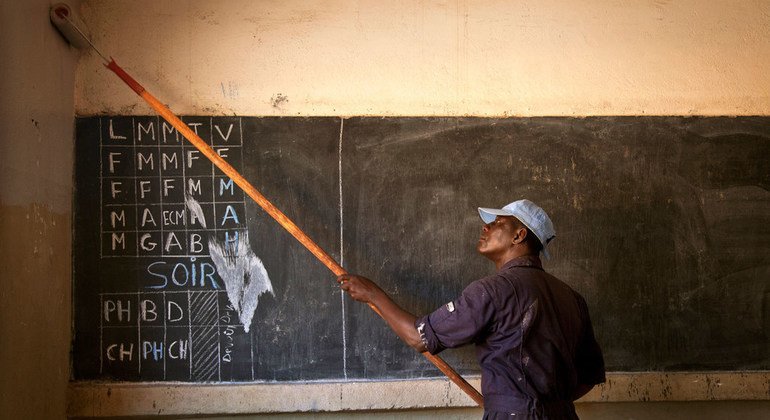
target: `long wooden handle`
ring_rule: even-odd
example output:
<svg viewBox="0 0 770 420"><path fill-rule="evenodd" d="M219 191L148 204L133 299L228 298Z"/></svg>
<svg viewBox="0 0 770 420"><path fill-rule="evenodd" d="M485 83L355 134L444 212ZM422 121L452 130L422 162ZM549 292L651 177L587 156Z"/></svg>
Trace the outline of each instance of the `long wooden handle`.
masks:
<svg viewBox="0 0 770 420"><path fill-rule="evenodd" d="M148 92L134 79L128 74L112 59L106 66L119 77L169 123L174 127L195 147L208 158L211 162L231 179L249 196L295 238L336 275L346 274L346 270L308 236L290 219L280 210L268 200L237 171L168 108ZM483 396L440 357L424 352L422 354L474 400L479 406L483 406ZM382 318L382 313L374 305L368 304Z"/></svg>

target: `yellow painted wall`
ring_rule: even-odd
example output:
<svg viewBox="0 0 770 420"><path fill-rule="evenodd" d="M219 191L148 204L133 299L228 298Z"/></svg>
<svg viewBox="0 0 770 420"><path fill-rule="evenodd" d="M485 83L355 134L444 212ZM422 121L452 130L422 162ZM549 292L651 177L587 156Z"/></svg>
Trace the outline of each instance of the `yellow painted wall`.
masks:
<svg viewBox="0 0 770 420"><path fill-rule="evenodd" d="M478 116L591 115L768 115L770 104L770 1L627 0L405 1L356 0L290 1L86 0L83 15L100 47L178 114L299 115L469 115ZM78 68L77 113L146 114L151 112L91 54Z"/></svg>

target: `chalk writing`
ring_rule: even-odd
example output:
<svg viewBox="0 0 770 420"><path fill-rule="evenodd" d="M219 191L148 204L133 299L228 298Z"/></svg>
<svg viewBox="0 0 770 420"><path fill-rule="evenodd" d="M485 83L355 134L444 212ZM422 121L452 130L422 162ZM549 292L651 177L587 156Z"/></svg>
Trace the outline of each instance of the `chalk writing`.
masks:
<svg viewBox="0 0 770 420"><path fill-rule="evenodd" d="M235 333L235 328L226 317L218 316L222 302L218 297L222 291L202 291L164 292L102 293L100 297L102 304L102 370L122 372L130 369L139 375L160 379L199 380L220 380L218 355L223 352L233 355L231 335ZM179 376L179 365L184 367L183 374ZM177 377L168 377L174 371ZM176 364L176 369L169 368Z"/></svg>
<svg viewBox="0 0 770 420"><path fill-rule="evenodd" d="M235 337L248 333L260 293L272 292L272 286L263 265L248 246L245 197L230 178L221 173L196 149L186 144L174 127L156 117L100 118L100 152L101 258L128 259L132 265L138 262L144 267L137 274L135 291L123 292L104 291L100 295L100 373L127 379L201 381L251 379L232 369L223 375L221 365L232 363L236 352ZM221 156L237 169L242 165L243 138L240 118L220 119L194 117L186 120L187 124ZM234 258L244 256L243 263L223 262L222 258ZM239 360L254 359L251 349L246 354L238 356Z"/></svg>
<svg viewBox="0 0 770 420"><path fill-rule="evenodd" d="M202 215L215 222L209 226L215 234L228 234L232 237L234 231L246 229L244 195L231 179L220 172L197 150L183 143L175 129L157 118L137 117L129 119L105 118L106 132L101 135L101 176L102 236L101 257L154 256L203 256L208 254L207 243L199 231L199 218L190 216L185 205L185 196L191 197L199 202ZM238 170L242 165L242 150L243 142L239 119L226 122L214 123L212 118L198 118L187 124L201 136L208 139L215 152Z"/></svg>
<svg viewBox="0 0 770 420"><path fill-rule="evenodd" d="M221 288L216 278L216 269L212 264L206 261L197 261L194 256L188 263L178 262L174 263L170 263L164 260L152 262L147 266L147 272L150 277L155 280L155 283L145 287L153 289L163 289L169 287L177 286L184 287L184 286L205 288L210 287L216 289Z"/></svg>

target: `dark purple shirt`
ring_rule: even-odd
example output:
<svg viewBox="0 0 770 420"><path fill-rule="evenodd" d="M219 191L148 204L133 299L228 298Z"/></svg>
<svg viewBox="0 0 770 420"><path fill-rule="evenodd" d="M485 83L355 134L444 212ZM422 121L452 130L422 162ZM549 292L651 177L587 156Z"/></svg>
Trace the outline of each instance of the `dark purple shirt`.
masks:
<svg viewBox="0 0 770 420"><path fill-rule="evenodd" d="M566 284L543 270L539 257L530 256L512 259L495 274L471 283L456 300L417 320L415 324L429 352L435 354L445 349L474 343L482 374L482 392L485 402L485 411L530 412L538 410L558 411L547 417L575 417L572 403L578 383L593 385L605 381L603 356L594 336L585 299Z"/></svg>

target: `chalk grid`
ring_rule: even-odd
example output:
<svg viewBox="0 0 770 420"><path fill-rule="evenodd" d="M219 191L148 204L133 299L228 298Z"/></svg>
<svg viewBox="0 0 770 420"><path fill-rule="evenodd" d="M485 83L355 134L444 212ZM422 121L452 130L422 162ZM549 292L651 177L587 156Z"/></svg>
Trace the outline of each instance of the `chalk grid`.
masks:
<svg viewBox="0 0 770 420"><path fill-rule="evenodd" d="M244 193L170 126L158 117L106 118L100 118L100 255L102 259L148 257L172 262L182 257L196 258L209 257L207 235L218 235L247 230ZM217 381L231 379L222 377L222 348L232 342L235 328L240 327L237 315L229 304L225 290L161 290L124 293L99 293L100 314L99 333L100 373L118 377L162 380ZM184 120L237 170L243 164L243 133L241 118L235 118L224 124L215 124L212 117L193 117ZM198 201L206 218L206 229L200 222L193 222L185 205L185 192ZM192 282L185 281L185 287L191 287Z"/></svg>
<svg viewBox="0 0 770 420"><path fill-rule="evenodd" d="M125 127L127 119L100 118L100 145L101 257L154 256L208 256L205 234L244 229L245 207L245 195L235 184L174 130L169 133L165 127L171 127L157 117L132 117L130 127ZM203 138L235 168L240 169L243 159L243 137L240 117L224 127L214 123L212 116L188 121ZM208 230L199 223L190 223L190 214L185 205L185 191L200 204L208 223ZM203 119L207 122L208 129L201 128ZM199 235L198 242L193 242L193 235Z"/></svg>

